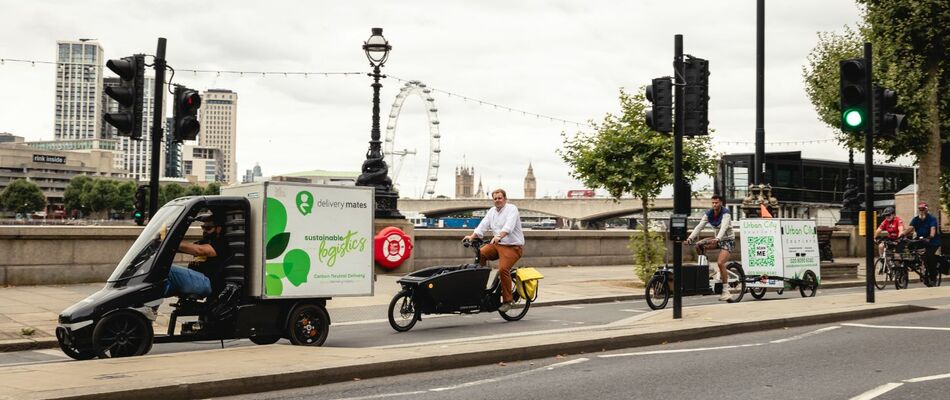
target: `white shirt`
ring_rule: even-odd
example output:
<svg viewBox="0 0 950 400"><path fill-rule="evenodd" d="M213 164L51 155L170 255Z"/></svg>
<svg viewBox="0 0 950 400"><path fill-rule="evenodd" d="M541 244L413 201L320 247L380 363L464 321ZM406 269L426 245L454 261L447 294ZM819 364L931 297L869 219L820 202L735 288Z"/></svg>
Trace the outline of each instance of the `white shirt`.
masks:
<svg viewBox="0 0 950 400"><path fill-rule="evenodd" d="M474 231L475 236L482 237L486 231L492 231L497 235L504 231L508 234L500 239L499 243L503 245L524 245L525 241L519 212L516 206L508 203L500 211L495 207L491 207Z"/></svg>

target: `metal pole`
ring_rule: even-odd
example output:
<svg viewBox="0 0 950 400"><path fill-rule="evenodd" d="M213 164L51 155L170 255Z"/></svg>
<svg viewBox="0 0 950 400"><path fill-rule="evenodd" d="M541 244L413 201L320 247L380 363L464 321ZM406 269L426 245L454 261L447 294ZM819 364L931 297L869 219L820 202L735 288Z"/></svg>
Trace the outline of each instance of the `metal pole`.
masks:
<svg viewBox="0 0 950 400"><path fill-rule="evenodd" d="M674 90L675 100L674 125L674 214L689 212L683 209L682 198L690 193L683 193L684 187L682 165L683 157L682 144L685 128L684 122L685 112L685 98L683 94L684 90L683 37L680 33L674 36ZM682 242L674 241L673 250L674 283L673 298L673 319L682 319Z"/></svg>
<svg viewBox="0 0 950 400"><path fill-rule="evenodd" d="M157 49L154 62L155 80L155 84L153 94L154 98L152 124L151 137L151 158L149 190L149 219L155 215L157 209L159 194L160 158L160 151L163 138L163 130L162 125L164 122L163 107L164 79L166 64L165 56L166 44L166 39L160 37L158 40Z"/></svg>
<svg viewBox="0 0 950 400"><path fill-rule="evenodd" d="M755 137L754 176L753 183L757 185L765 183L765 157L764 142L765 138L764 125L764 22L765 17L764 14L765 0L757 0L757 57L756 66L757 70L756 85L756 124Z"/></svg>
<svg viewBox="0 0 950 400"><path fill-rule="evenodd" d="M874 103L872 75L873 64L872 57L872 44L865 42L864 47L865 71L865 92L868 98L868 105L865 129L865 218L866 272L866 302L875 303L874 268L874 258L875 250L873 233L875 228L873 224L874 201L873 178L873 141L875 104Z"/></svg>

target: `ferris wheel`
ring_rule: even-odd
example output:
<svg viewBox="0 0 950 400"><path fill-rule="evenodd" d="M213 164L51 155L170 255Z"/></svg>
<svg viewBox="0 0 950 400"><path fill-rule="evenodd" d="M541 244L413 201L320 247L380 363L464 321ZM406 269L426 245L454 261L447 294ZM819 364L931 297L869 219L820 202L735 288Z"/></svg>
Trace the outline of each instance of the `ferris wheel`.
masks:
<svg viewBox="0 0 950 400"><path fill-rule="evenodd" d="M441 153L439 123L436 107L430 89L422 82L415 80L405 83L398 93L390 111L384 144L384 153L388 165L393 166L390 170L390 178L396 183L407 150L394 151L395 133L398 119L405 100L411 96L417 96L423 100L428 120L429 152L424 190L420 197L431 198L435 195L435 188L438 178L439 161ZM395 156L399 156L397 165ZM414 150L407 154L415 154Z"/></svg>

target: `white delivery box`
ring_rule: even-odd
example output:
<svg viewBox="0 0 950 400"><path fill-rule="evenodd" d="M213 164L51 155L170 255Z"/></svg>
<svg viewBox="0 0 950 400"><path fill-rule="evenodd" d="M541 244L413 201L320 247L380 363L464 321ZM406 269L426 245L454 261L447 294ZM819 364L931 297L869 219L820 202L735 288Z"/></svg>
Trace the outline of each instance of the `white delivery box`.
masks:
<svg viewBox="0 0 950 400"><path fill-rule="evenodd" d="M366 296L374 294L373 236L374 232L374 190L370 187L337 186L267 181L221 188L221 195L245 197L250 203L250 221L248 265L250 272L249 292L252 296L270 299L279 298L322 298L344 296Z"/></svg>
<svg viewBox="0 0 950 400"><path fill-rule="evenodd" d="M738 221L741 238L741 261L746 276L758 276L781 277L789 279L802 279L806 271L812 271L820 283L820 261L815 220L755 218L757 219L745 219ZM768 279L764 281L749 282L748 287L783 288L786 283L779 279Z"/></svg>

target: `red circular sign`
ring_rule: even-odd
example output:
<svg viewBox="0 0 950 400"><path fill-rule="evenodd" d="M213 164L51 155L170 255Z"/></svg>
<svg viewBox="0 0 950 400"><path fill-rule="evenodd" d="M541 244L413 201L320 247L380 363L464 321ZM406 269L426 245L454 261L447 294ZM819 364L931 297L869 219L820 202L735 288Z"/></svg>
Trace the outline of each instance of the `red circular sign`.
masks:
<svg viewBox="0 0 950 400"><path fill-rule="evenodd" d="M374 252L375 260L383 267L389 269L393 269L399 266L408 259L411 254L412 248L412 244L410 238L401 229L391 226L383 229L374 237Z"/></svg>

